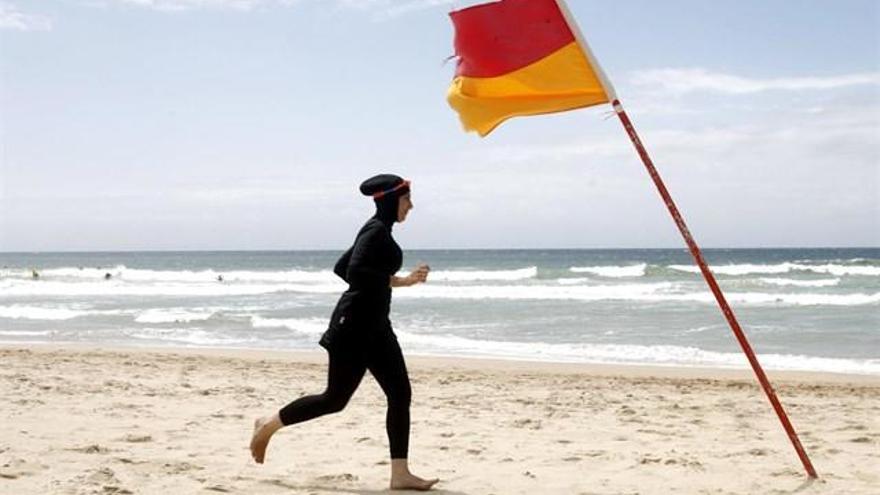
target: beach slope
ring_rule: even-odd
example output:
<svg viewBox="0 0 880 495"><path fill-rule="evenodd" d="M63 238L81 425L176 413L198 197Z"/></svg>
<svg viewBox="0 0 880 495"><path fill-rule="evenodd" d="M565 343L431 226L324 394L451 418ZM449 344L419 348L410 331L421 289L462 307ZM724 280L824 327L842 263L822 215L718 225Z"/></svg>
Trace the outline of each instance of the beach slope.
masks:
<svg viewBox="0 0 880 495"><path fill-rule="evenodd" d="M414 472L443 479L436 493L479 495L538 494L710 493L715 494L791 493L880 494L880 377L770 372L770 376L822 479L809 484L794 451L750 371L569 365L441 358L411 357L408 361L414 391L411 461ZM265 466L254 465L247 448L254 419L303 394L320 392L325 385L326 356L319 353L91 348L50 346L0 347L0 417L0 493L31 494L59 493L144 494L230 493L374 494L385 491L389 467L384 425L384 398L374 380L368 376L344 412L283 430L271 441Z"/></svg>

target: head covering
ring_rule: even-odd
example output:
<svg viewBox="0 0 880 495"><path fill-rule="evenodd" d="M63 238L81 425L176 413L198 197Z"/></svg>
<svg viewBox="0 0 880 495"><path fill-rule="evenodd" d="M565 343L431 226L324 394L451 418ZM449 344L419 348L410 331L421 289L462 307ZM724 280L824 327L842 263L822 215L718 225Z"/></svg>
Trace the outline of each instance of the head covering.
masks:
<svg viewBox="0 0 880 495"><path fill-rule="evenodd" d="M360 186L360 192L365 195L373 197L376 204L377 210L375 217L381 221L390 229L397 220L398 206L399 198L404 195L410 192L410 181L404 179L394 174L379 174L364 181Z"/></svg>

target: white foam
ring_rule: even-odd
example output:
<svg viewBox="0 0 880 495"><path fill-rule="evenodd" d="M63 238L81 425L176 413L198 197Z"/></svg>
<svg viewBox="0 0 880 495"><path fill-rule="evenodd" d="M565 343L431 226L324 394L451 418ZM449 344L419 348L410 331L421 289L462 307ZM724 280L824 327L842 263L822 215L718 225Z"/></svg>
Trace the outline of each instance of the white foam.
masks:
<svg viewBox="0 0 880 495"><path fill-rule="evenodd" d="M118 265L111 268L63 267L39 271L41 280L55 279L104 280L106 274L110 274L113 279L120 279L133 282L217 282L218 277L222 275L224 282L249 282L298 283L327 283L339 280L337 276L330 270L311 271L294 269L275 271L250 271L231 270L227 271L211 269L201 270L156 270L129 268L124 265ZM23 278L31 278L31 272L19 271L17 275Z"/></svg>
<svg viewBox="0 0 880 495"><path fill-rule="evenodd" d="M586 283L590 281L590 279L585 277L575 277L571 278L561 278L557 279L557 283L561 285L578 285Z"/></svg>
<svg viewBox="0 0 880 495"><path fill-rule="evenodd" d="M427 284L412 287L405 291L396 291L393 297L398 298L476 299L500 299L521 300L525 299L546 300L574 300L593 301L615 299L627 299L642 300L659 291L671 289L674 284L667 282L648 284L632 284L581 286L538 285L519 285L497 286L485 285L463 286L448 286Z"/></svg>
<svg viewBox="0 0 880 495"><path fill-rule="evenodd" d="M838 285L841 279L837 278L831 279L807 280L798 280L782 278L760 278L759 280L764 283L773 285L784 286L809 287L826 287Z"/></svg>
<svg viewBox="0 0 880 495"><path fill-rule="evenodd" d="M11 336L32 337L53 335L54 331L18 331L0 330L0 336L4 337Z"/></svg>
<svg viewBox="0 0 880 495"><path fill-rule="evenodd" d="M444 271L432 271L429 275L429 280L434 281L452 281L456 282L463 281L508 281L529 279L537 277L537 266L526 267L526 268L511 270L466 270Z"/></svg>
<svg viewBox="0 0 880 495"><path fill-rule="evenodd" d="M232 337L219 335L201 329L157 328L148 327L136 329L127 329L122 332L133 339L160 341L201 346L230 346L253 345L258 344L259 340L255 336L241 337Z"/></svg>
<svg viewBox="0 0 880 495"><path fill-rule="evenodd" d="M34 281L9 279L0 281L0 292L7 296L206 296L255 295L282 292L323 293L340 293L347 287L344 283L312 284L276 284L254 283L246 284L213 282L187 283L160 283L148 284L130 283L120 280L93 282L67 282L43 280Z"/></svg>
<svg viewBox="0 0 880 495"><path fill-rule="evenodd" d="M161 309L149 309L141 312L135 317L135 322L140 323L178 323L199 321L203 321L208 319L215 314L215 310L205 310L197 311L184 308L163 308Z"/></svg>
<svg viewBox="0 0 880 495"><path fill-rule="evenodd" d="M841 265L835 264L823 264L821 265L797 265L798 269L816 272L817 273L825 273L837 276L853 275L864 276L880 276L880 266Z"/></svg>
<svg viewBox="0 0 880 495"><path fill-rule="evenodd" d="M563 300L596 301L611 300L661 302L689 302L714 303L714 296L707 290L692 292L679 292L678 286L670 282L656 283L592 285L471 285L462 286L430 283L395 291L394 298L451 299ZM9 296L209 296L254 295L289 292L309 294L339 294L347 287L343 284L238 284L204 283L144 285L121 282L85 282L77 283L5 280L0 282L2 293ZM880 293L818 294L743 292L725 293L728 301L746 304L829 305L838 306L856 306L880 303ZM79 316L67 311L50 311L46 315L64 319Z"/></svg>
<svg viewBox="0 0 880 495"><path fill-rule="evenodd" d="M684 333L688 334L693 333L702 333L711 330L719 329L723 328L723 325L719 325L715 324L716 325L709 325L696 327L685 330ZM751 329L752 327L748 327Z"/></svg>
<svg viewBox="0 0 880 495"><path fill-rule="evenodd" d="M724 353L702 350L692 347L663 345L655 346L612 344L556 344L528 342L513 342L477 340L450 335L433 335L401 331L396 331L403 345L416 351L458 356L462 355L483 356L558 362L670 365L675 366L699 366L729 368L745 368L749 364L742 353ZM762 365L768 369L789 370L802 370L865 374L880 374L880 360L855 360L792 355L765 354L759 356Z"/></svg>
<svg viewBox="0 0 880 495"><path fill-rule="evenodd" d="M796 265L792 263L783 263L775 265L755 264L740 264L718 265L710 265L710 270L715 274L732 275L763 274L777 274L786 273L792 271ZM694 265L669 265L669 269L697 274L701 273L699 267Z"/></svg>
<svg viewBox="0 0 880 495"><path fill-rule="evenodd" d="M489 300L494 299L521 300L563 300L596 301L613 300L659 302L686 302L715 303L714 296L708 289L704 291L679 293L674 291L678 286L669 282L647 284L626 284L589 286L583 285L559 286L560 285L465 286L455 287L429 284L417 286L404 291L395 292L394 298L455 299ZM880 303L880 293L868 294L781 294L750 292L735 293L725 293L727 301L734 303L753 304L818 305L853 306Z"/></svg>
<svg viewBox="0 0 880 495"><path fill-rule="evenodd" d="M321 335L326 331L328 323L328 319L316 318L307 318L303 319L291 318L269 318L257 316L251 316L251 320L253 328L286 328L307 335Z"/></svg>
<svg viewBox="0 0 880 495"><path fill-rule="evenodd" d="M605 277L619 278L624 277L637 277L644 276L646 271L647 266L646 262L641 264L622 266L602 266L570 267L570 271L576 273L589 273L600 276Z"/></svg>
<svg viewBox="0 0 880 495"><path fill-rule="evenodd" d="M817 273L830 274L836 276L854 275L865 276L880 276L880 267L873 266L827 264L817 265L787 262L772 265L764 264L744 264L710 265L712 273L735 276L754 274L781 274L796 271L805 271ZM669 269L697 274L701 273L699 267L692 265L669 265Z"/></svg>
<svg viewBox="0 0 880 495"><path fill-rule="evenodd" d="M41 320L50 320L55 321L62 320L66 320L89 314L89 311L84 311L58 307L53 308L33 306L16 305L10 306L0 306L0 318Z"/></svg>
<svg viewBox="0 0 880 495"><path fill-rule="evenodd" d="M855 306L875 304L880 303L880 292L872 294L857 293L851 294L785 294L751 293L735 293L727 295L727 300L748 304L782 304L802 306L827 305L832 306ZM703 297L702 300L709 301L709 297Z"/></svg>

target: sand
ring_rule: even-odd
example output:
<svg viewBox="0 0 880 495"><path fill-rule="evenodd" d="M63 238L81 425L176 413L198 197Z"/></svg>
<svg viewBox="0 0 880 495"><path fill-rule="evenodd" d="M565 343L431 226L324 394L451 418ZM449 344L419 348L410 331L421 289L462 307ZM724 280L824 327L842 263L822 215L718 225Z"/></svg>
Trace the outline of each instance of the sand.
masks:
<svg viewBox="0 0 880 495"><path fill-rule="evenodd" d="M748 371L550 364L443 358L408 357L414 395L410 462L415 473L443 479L434 492L459 495L554 494L779 493L880 494L880 377L775 372L769 374L821 478L808 482L796 455L764 395ZM251 461L248 446L254 417L273 411L302 394L323 390L327 362L324 353L96 348L65 346L1 346L0 389L3 422L0 431L0 494L181 494L198 493L385 494L389 468L384 423L384 396L369 376L343 412L284 429L271 442L265 466Z"/></svg>

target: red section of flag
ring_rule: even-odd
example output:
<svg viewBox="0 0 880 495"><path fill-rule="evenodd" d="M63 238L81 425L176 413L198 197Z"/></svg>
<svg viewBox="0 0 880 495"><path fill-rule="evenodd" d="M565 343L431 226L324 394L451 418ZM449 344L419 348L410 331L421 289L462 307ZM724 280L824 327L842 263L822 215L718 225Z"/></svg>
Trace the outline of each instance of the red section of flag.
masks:
<svg viewBox="0 0 880 495"><path fill-rule="evenodd" d="M555 0L503 0L496 2L483 4L449 13L455 28L454 48L459 59L455 75L473 77L496 77L536 62L575 40L573 33L567 24Z"/></svg>

